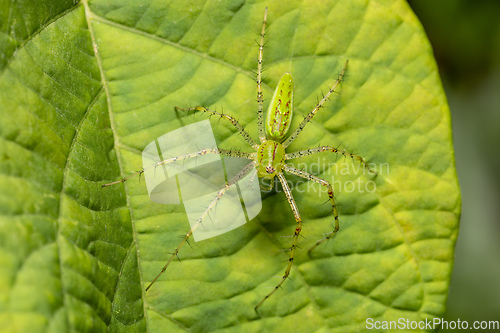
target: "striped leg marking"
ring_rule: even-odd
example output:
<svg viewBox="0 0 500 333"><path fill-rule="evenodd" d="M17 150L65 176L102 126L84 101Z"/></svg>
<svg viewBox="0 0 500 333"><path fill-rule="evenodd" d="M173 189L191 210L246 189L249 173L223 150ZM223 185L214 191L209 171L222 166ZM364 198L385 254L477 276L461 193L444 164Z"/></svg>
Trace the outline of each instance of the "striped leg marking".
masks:
<svg viewBox="0 0 500 333"><path fill-rule="evenodd" d="M281 183L287 199L289 203L296 221L296 226L293 237L293 241L291 247L287 249L290 253L287 266L283 275L279 283L275 286L273 290L264 297L255 308L256 313L259 307L272 295L281 287L290 274L291 268L292 268L298 241L298 238L302 229L302 219L299 212L295 201L292 195L291 191L283 174L281 172L277 174L277 176Z"/></svg>
<svg viewBox="0 0 500 333"><path fill-rule="evenodd" d="M340 150L337 148L329 146L320 146L322 147L313 148L292 153L285 154L285 160L302 157L323 152L330 152L342 155L347 158L355 159L361 163L369 172L373 174L377 174L377 172L371 169L366 162L361 156L350 153L345 150Z"/></svg>
<svg viewBox="0 0 500 333"><path fill-rule="evenodd" d="M285 149L295 140L305 127L312 119L314 116L328 99L330 96L340 84L342 80L346 70L348 64L347 60L342 70L333 86L329 90L324 96L320 102L312 109L299 125L297 129L290 135L286 141L284 141L283 145Z"/></svg>
<svg viewBox="0 0 500 333"><path fill-rule="evenodd" d="M230 115L211 110L201 106L196 106L198 107L188 108L184 109L184 108L175 107L176 110L181 111L189 112L190 111L198 111L205 112L223 119L230 121L232 124L239 132L243 137L255 150L259 147L254 140L253 140L249 134L243 127L235 118Z"/></svg>
<svg viewBox="0 0 500 333"><path fill-rule="evenodd" d="M316 242L315 245L308 250L309 256L313 250L318 246L324 242L330 239L336 235L339 229L339 219L335 201L333 188L329 182L311 174L301 170L296 169L285 164L283 167L283 170L288 173L293 174L306 179L317 183L327 188L328 192L329 199L332 206L332 210L334 217L334 230L330 233L324 238Z"/></svg>

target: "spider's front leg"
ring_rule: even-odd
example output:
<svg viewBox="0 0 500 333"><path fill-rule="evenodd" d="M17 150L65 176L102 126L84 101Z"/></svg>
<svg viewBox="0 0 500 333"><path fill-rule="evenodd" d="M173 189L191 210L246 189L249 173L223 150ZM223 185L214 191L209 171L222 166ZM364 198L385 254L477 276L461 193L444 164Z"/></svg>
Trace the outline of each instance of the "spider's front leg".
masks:
<svg viewBox="0 0 500 333"><path fill-rule="evenodd" d="M296 169L285 164L283 167L284 171L317 183L327 188L329 199L332 206L332 210L334 217L334 230L326 235L323 239L318 240L313 247L308 250L308 254L311 255L311 252L318 246L324 242L334 237L337 233L339 229L339 219L335 201L334 196L333 187L329 182L311 174L301 170Z"/></svg>
<svg viewBox="0 0 500 333"><path fill-rule="evenodd" d="M249 134L237 120L233 117L227 114L226 114L211 110L201 106L196 107L188 108L183 108L175 107L175 111L183 111L187 112L192 111L198 111L205 112L223 119L230 121L232 124L239 132L243 137L255 150L258 146Z"/></svg>
<svg viewBox="0 0 500 333"><path fill-rule="evenodd" d="M208 154L218 154L223 156L234 157L239 157L248 159L253 161L253 157L252 153L249 153L237 151L233 151L225 149L211 148L207 148L199 151L187 154L166 159L158 162L148 167L136 172L117 181L112 182L108 183L102 185L102 187L107 187L124 182L133 177L144 174L147 170L172 163Z"/></svg>
<svg viewBox="0 0 500 333"><path fill-rule="evenodd" d="M345 149L341 150L335 147L327 146L319 146L321 147L312 148L304 150L291 153L285 155L285 160L287 160L306 156L323 152L330 152L342 155L346 158L350 158L357 161L365 167L367 171L373 174L377 176L377 172L375 170L371 169L367 162L360 156L347 152Z"/></svg>
<svg viewBox="0 0 500 333"><path fill-rule="evenodd" d="M112 182L102 185L102 187L106 187L121 183L126 181L131 178L135 176L144 174L147 170L155 168L161 166L191 158L193 158L204 155L209 154L217 154L224 155L233 154L233 152L227 150L223 150L216 148L206 148L208 149L203 149L199 151L187 154L166 159L158 162L148 167L136 172L117 181ZM250 158L245 156L241 157Z"/></svg>

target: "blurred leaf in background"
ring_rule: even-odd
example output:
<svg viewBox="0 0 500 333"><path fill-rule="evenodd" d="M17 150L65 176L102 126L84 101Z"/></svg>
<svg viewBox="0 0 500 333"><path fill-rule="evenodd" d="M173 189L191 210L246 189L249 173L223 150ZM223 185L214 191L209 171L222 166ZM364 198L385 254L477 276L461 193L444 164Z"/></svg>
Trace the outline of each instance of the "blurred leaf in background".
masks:
<svg viewBox="0 0 500 333"><path fill-rule="evenodd" d="M418 21L405 1L317 1L306 6L275 1L258 2L112 1L59 1L1 2L0 151L0 290L0 331L91 331L268 331L319 331L358 332L366 330L366 319L417 321L444 315L460 215L460 195L455 171L449 110L430 46ZM330 156L306 159L304 168L334 183L342 222L339 236L307 257L307 249L332 228L332 215L324 192L307 184L294 184L293 192L304 221L303 240L289 282L262 306L260 317L252 309L277 282L285 267L286 253L294 227L293 216L282 192L265 196L262 212L255 220L224 235L195 244L181 252L182 263L175 262L147 294L143 289L156 275L189 227L181 205L158 205L150 201L144 185L137 179L102 190L101 185L131 173L141 167L141 152L148 143L167 132L204 118L177 114L172 107L202 105L221 108L235 116L250 133L257 134L255 73L257 50L256 43L266 5L269 9L265 65L264 95L269 99L282 73L292 71L296 83L294 128L314 105L322 90L331 86L345 62L349 58L348 78L340 91L290 147L290 151L324 145L348 145L348 150L362 155L380 171L375 179L350 162ZM249 149L230 124L212 121L219 148ZM340 172L346 163L354 171ZM355 189L345 184L365 184Z"/></svg>
<svg viewBox="0 0 500 333"><path fill-rule="evenodd" d="M457 169L460 177L463 196L463 213L460 234L457 245L457 253L450 291L446 320L454 320L458 319L471 321L500 320L500 290L498 283L500 276L500 226L499 222L500 178L498 171L500 156L497 152L500 139L498 128L500 124L500 23L500 2L493 0L482 1L460 0L433 1L429 0L419 0L409 2L427 31L435 52L450 103L453 121L455 146L457 153Z"/></svg>

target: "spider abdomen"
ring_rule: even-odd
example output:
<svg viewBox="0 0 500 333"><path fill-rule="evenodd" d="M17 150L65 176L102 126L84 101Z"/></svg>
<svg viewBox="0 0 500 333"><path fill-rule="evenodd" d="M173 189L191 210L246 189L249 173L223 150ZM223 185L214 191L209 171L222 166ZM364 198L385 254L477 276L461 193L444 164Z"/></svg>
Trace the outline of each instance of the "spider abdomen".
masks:
<svg viewBox="0 0 500 333"><path fill-rule="evenodd" d="M268 109L266 121L266 131L268 139L280 142L284 139L290 127L293 110L293 93L294 83L291 73L285 73L281 78L278 84Z"/></svg>

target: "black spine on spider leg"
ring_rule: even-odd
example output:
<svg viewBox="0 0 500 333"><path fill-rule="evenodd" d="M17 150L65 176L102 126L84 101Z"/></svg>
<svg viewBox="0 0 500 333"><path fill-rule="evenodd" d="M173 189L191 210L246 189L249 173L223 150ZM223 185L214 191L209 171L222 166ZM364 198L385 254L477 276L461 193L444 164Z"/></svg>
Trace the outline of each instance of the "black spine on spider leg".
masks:
<svg viewBox="0 0 500 333"><path fill-rule="evenodd" d="M176 255L175 256L179 262L183 262L182 261L179 256L179 253L175 251L173 252L168 252L168 254L172 256L172 255ZM184 236L181 237L184 238Z"/></svg>
<svg viewBox="0 0 500 333"><path fill-rule="evenodd" d="M193 248L189 239L190 238L186 239L186 243L188 244L191 249L193 249ZM186 237L185 236L185 235L181 237L182 238Z"/></svg>
<svg viewBox="0 0 500 333"><path fill-rule="evenodd" d="M144 170L143 168L142 170L138 171L139 183L141 182L142 175L143 175L145 171ZM155 168L156 170L156 167Z"/></svg>
<svg viewBox="0 0 500 333"><path fill-rule="evenodd" d="M342 147L342 141L340 141L339 145L336 147L334 148L338 151L340 147L341 145ZM337 162L339 158L339 154L335 154L335 162Z"/></svg>
<svg viewBox="0 0 500 333"><path fill-rule="evenodd" d="M262 82L267 81L270 79L268 78L270 77L266 76L261 78L263 79L261 80ZM263 69L261 74L267 71L267 69Z"/></svg>

